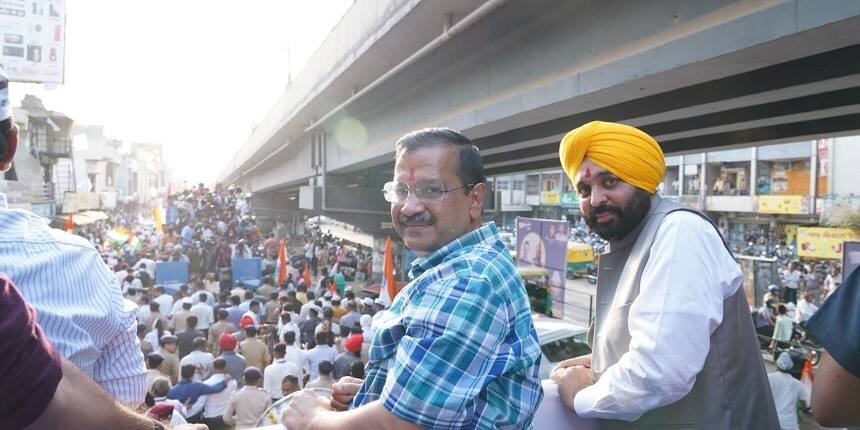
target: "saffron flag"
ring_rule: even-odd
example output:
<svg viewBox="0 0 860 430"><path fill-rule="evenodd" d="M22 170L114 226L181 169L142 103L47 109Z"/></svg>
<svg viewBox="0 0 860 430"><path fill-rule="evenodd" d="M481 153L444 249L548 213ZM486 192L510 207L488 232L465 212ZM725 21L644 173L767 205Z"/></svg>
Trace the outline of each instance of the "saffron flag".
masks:
<svg viewBox="0 0 860 430"><path fill-rule="evenodd" d="M306 285L310 290L311 284L311 274L309 268L309 263L307 263L304 268L303 277L306 283Z"/></svg>
<svg viewBox="0 0 860 430"><path fill-rule="evenodd" d="M70 213L66 222L65 227L66 232L67 232L71 233L74 227L73 219L73 215L74 214Z"/></svg>
<svg viewBox="0 0 860 430"><path fill-rule="evenodd" d="M156 230L158 234L163 233L163 224L164 224L161 207L156 205L152 210Z"/></svg>
<svg viewBox="0 0 860 430"><path fill-rule="evenodd" d="M383 264L383 278L382 285L380 289L380 298L386 303L386 307L390 305L397 293L399 292L397 286L394 274L394 265L390 235L386 240Z"/></svg>
<svg viewBox="0 0 860 430"><path fill-rule="evenodd" d="M286 255L285 240L282 240L279 248L278 255L279 273L278 271L277 285L279 286L286 281L287 277L287 262Z"/></svg>
<svg viewBox="0 0 860 430"><path fill-rule="evenodd" d="M813 354L817 354L813 350L809 355L804 364L801 371L800 381L804 385L806 390L810 390L807 392L811 392L813 380L814 378L812 360L813 362Z"/></svg>

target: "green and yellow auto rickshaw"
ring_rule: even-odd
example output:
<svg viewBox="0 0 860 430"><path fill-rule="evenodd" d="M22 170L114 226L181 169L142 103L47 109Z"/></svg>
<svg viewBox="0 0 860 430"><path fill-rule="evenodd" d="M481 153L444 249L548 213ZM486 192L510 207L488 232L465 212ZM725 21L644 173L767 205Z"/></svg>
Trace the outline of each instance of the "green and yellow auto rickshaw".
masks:
<svg viewBox="0 0 860 430"><path fill-rule="evenodd" d="M572 279L579 277L585 277L589 268L594 262L594 253L592 248L589 244L574 242L568 242L567 253L567 277Z"/></svg>

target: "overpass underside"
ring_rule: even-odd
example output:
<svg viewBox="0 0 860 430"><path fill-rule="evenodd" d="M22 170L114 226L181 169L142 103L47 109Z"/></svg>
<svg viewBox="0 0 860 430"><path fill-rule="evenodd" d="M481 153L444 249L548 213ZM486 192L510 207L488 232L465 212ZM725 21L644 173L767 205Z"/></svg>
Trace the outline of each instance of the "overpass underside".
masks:
<svg viewBox="0 0 860 430"><path fill-rule="evenodd" d="M290 119L274 115L278 127L268 136L252 135L259 150L234 162L235 167L225 178L304 216L323 214L359 226L371 233L385 232L389 209L378 190L392 176L394 141L407 131L430 126L446 126L461 130L479 145L488 176L558 167L558 142L566 132L591 120L617 121L640 127L655 137L668 155L860 133L860 1L733 0L633 2L612 0L459 1L408 2L410 9L391 25L336 78L338 91L322 91ZM424 27L436 21L441 28L458 30L439 40ZM361 14L372 2L358 0L348 14ZM448 6L459 8L453 17L442 13ZM421 44L434 48L415 58Z"/></svg>

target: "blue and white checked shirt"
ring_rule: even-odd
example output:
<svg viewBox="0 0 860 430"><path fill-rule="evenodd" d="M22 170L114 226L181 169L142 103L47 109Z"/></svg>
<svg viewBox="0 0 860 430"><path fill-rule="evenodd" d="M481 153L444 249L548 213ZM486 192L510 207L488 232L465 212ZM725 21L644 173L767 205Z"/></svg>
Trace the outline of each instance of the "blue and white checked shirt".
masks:
<svg viewBox="0 0 860 430"><path fill-rule="evenodd" d="M397 295L390 308L374 326L365 381L352 403L353 408L378 400L397 417L427 428L512 429L532 428L532 417L543 396L538 375L541 353L525 289L508 252L499 239L495 224L491 222L462 236L424 258L415 260L410 271L411 282Z"/></svg>
<svg viewBox="0 0 860 430"><path fill-rule="evenodd" d="M6 207L4 195L0 194L0 272L7 274L20 290L30 305L35 308L38 322L59 353L73 362L122 403L136 406L142 402L146 393L144 361L136 331L136 320L131 308L126 309L120 289L116 286L113 275L92 245L82 238L48 227L40 217L22 210L11 210Z"/></svg>

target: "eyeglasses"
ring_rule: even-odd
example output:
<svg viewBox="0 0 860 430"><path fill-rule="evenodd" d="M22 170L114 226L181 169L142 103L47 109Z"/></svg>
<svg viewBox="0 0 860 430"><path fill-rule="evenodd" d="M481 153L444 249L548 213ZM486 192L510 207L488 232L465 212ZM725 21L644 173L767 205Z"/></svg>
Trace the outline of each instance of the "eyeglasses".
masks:
<svg viewBox="0 0 860 430"><path fill-rule="evenodd" d="M473 187L478 184L470 184L455 188L448 189L445 185L440 182L423 183L412 187L403 182L389 182L384 184L382 192L385 200L391 203L402 203L407 199L410 191L414 194L417 199L424 201L436 201L442 198L446 193L461 189L468 189Z"/></svg>

